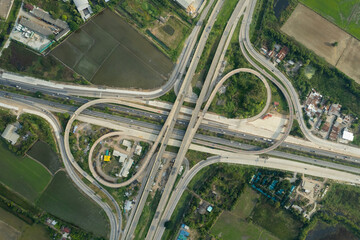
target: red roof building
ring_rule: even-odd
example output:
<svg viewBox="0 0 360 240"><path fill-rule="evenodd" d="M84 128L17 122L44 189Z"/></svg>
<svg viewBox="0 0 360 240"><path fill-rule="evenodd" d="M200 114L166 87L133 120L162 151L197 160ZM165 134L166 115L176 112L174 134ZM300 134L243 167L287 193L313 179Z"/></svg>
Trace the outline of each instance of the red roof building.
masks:
<svg viewBox="0 0 360 240"><path fill-rule="evenodd" d="M285 46L284 46L277 55L277 57L279 60L283 60L286 56L288 53L289 49Z"/></svg>

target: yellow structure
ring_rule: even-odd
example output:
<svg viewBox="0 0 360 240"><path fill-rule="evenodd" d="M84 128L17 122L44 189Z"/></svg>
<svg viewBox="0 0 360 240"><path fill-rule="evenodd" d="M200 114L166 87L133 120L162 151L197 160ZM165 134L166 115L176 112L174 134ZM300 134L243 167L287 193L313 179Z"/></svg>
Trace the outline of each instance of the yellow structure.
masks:
<svg viewBox="0 0 360 240"><path fill-rule="evenodd" d="M110 156L106 155L104 157L104 161L106 162L110 161Z"/></svg>

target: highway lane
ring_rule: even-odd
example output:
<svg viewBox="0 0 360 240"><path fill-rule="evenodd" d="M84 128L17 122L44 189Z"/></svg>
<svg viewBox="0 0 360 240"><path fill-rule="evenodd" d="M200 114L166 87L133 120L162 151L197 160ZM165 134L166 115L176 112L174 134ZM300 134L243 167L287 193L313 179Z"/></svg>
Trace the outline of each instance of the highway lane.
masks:
<svg viewBox="0 0 360 240"><path fill-rule="evenodd" d="M255 50L250 41L250 37L249 32L253 14L257 1L253 0L245 13L244 19L241 28L239 36L239 40L241 48L243 54L250 63L260 72L265 76L271 80L275 80L271 75L260 67L253 61L249 58L248 54L258 62L264 67L274 74L284 85L290 94L291 100L293 105L295 109L297 119L299 123L301 129L307 139L314 143L314 145L325 150L332 151L336 151L340 153L353 155L358 156L360 155L360 148L353 147L348 145L341 144L325 140L317 137L313 135L309 129L307 129L303 116L302 107L297 92L285 75L280 71L269 61L263 56Z"/></svg>
<svg viewBox="0 0 360 240"><path fill-rule="evenodd" d="M118 219L112 211L111 207L106 203L89 187L82 181L70 163L69 159L66 156L61 133L62 131L59 123L53 114L42 108L40 108L35 104L31 102L16 102L16 105L20 105L23 107L22 111L28 113L40 116L48 122L53 129L55 136L56 141L59 147L60 153L66 170L68 174L74 183L79 188L88 196L94 201L104 210L108 217L110 222L110 239L118 239L119 233L120 235L121 217L120 208L112 196L104 189L100 186L96 185L101 191L109 197L115 208L117 211ZM6 98L0 98L3 101L10 106L13 101Z"/></svg>
<svg viewBox="0 0 360 240"><path fill-rule="evenodd" d="M158 133L162 126L146 122L100 112L89 110L85 110L83 114L100 118L109 119L121 123L132 125L134 128L141 127L143 131L152 133L153 132ZM217 125L207 124L201 124L199 129L208 131L214 134L218 135L217 139L223 139L224 136L230 136L236 138L259 142L266 143L272 143L273 139L264 138L260 136L244 133L223 128ZM24 100L24 96L19 94L0 91L0 96L8 96L15 100L19 101L28 100L37 104L41 104L43 108L46 108L50 111L66 111L70 113L74 112L78 107L67 105L38 98L28 97L27 95ZM321 156L358 163L360 163L360 157L354 157L336 153L325 150L298 145L285 142L281 144L281 147L292 149L312 154L316 154ZM151 113L135 109L115 105L118 107L119 112L130 114L137 116L145 117L156 120L157 119L166 119L167 115L162 115L155 113ZM184 130L174 129L174 133L171 138L180 140L184 135ZM212 136L196 134L194 139L207 140L203 138L212 138ZM187 126L189 120L178 120L176 123L182 126Z"/></svg>
<svg viewBox="0 0 360 240"><path fill-rule="evenodd" d="M156 120L165 121L167 117L168 112L159 110L160 113L154 112L154 108L152 112L146 111L127 106L108 104L99 104L95 106L103 109L107 107L113 111L117 111L121 113L129 114L134 116L143 117ZM302 147L302 146L290 143L282 143L281 146L303 151L311 153L315 153L324 156L351 161L360 162L360 158L351 156L347 154L342 153L340 154L328 149L322 149L315 146L313 148L309 147ZM209 122L209 124L201 124L199 129L210 131L215 133L220 134L242 138L249 140L261 141L262 137L257 135L253 135L246 133L241 132L228 129L226 125L221 125L217 123L213 123ZM76 109L76 107L70 107L66 105L37 98L26 96L25 98L34 102L59 108L66 109L70 112L74 112ZM87 99L81 98L74 96L70 96L53 94L50 92L43 92L45 94L66 100L71 100L76 103L80 103L82 104L90 101ZM183 119L177 121L177 124L184 126L187 126L188 120L183 118L187 116L179 116ZM21 95L13 93L7 93L11 97L15 97L19 99L25 97ZM8 81L2 83L0 79L0 84L4 84L6 85L15 87L15 85ZM21 89L20 90L26 90L32 92L36 92L34 88ZM123 119L119 119L119 121L132 121L128 119L124 118ZM6 91L0 91L0 94L6 95ZM136 120L134 125L138 125ZM156 126L153 127L157 130Z"/></svg>
<svg viewBox="0 0 360 240"><path fill-rule="evenodd" d="M160 239L156 236L156 232L159 226L159 221L164 212L167 202L172 190L181 164L183 160L197 129L194 128L196 123L198 120L198 114L201 108L214 75L218 76L220 68L218 64L222 54L225 54L226 50L225 48L227 39L231 39L233 33L241 14L244 9L246 5L247 0L239 0L224 30L218 45L213 59L211 64L201 91L196 103L196 105L190 120L179 150L177 155L170 175L166 184L162 195L157 208L155 217L153 219L147 234L146 239ZM211 32L211 27L208 31Z"/></svg>
<svg viewBox="0 0 360 240"><path fill-rule="evenodd" d="M205 46L205 44L209 35L207 29L211 30L212 27L215 21L220 8L221 8L224 0L221 0L216 3L203 30L189 66L184 79L181 85L179 92L171 110L163 126L161 131L165 131L161 142L160 147L157 153L155 163L151 166L151 170L150 175L155 174L160 164L162 156L165 150L167 145L170 138L181 108L185 99L187 91L190 85L192 78L194 74L201 55ZM143 208L138 208L133 210L136 211L134 215L133 223L131 223L125 239L130 239L134 237L133 235L137 222L140 217ZM199 22L202 22L205 18L212 5L213 0L208 3L207 6L201 14ZM146 200L149 193L145 190L143 194L140 198L140 207ZM151 177L146 183L145 188L148 189L151 187L153 180ZM157 146L156 142L153 146Z"/></svg>

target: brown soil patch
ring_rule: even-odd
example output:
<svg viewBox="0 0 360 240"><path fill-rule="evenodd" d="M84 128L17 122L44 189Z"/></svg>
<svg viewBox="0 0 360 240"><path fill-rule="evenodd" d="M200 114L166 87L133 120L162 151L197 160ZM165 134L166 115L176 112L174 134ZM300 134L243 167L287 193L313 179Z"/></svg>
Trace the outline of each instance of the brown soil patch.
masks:
<svg viewBox="0 0 360 240"><path fill-rule="evenodd" d="M298 5L286 23L282 26L281 30L288 35L295 38L299 42L301 43L331 64L339 69L359 83L360 83L360 70L356 68L360 61L360 57L358 53L360 52L360 42L356 39L312 10L301 4ZM331 46L334 42L338 42L338 47Z"/></svg>

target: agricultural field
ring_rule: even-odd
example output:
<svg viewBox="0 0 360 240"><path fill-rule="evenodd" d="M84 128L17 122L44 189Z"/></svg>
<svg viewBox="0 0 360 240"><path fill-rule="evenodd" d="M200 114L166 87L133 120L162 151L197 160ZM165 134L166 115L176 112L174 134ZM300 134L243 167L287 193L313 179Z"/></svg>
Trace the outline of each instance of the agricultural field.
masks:
<svg viewBox="0 0 360 240"><path fill-rule="evenodd" d="M325 18L351 34L360 40L360 2L357 0L346 0L348 1L340 0L299 0L304 4L318 13Z"/></svg>
<svg viewBox="0 0 360 240"><path fill-rule="evenodd" d="M40 162L46 167L47 167L52 174L53 174L62 167L62 165L57 155L51 148L49 145L42 141L37 141L26 154Z"/></svg>
<svg viewBox="0 0 360 240"><path fill-rule="evenodd" d="M23 157L17 156L9 151L5 145L6 144L0 144L0 182L4 184L18 193L24 197L31 202L35 202L40 196L50 181L52 176L44 167L35 161L27 157Z"/></svg>
<svg viewBox="0 0 360 240"><path fill-rule="evenodd" d="M0 208L0 239L9 240L31 240L35 239L40 240L49 240L50 237L45 227L37 224L30 225L26 223L12 214Z"/></svg>
<svg viewBox="0 0 360 240"><path fill-rule="evenodd" d="M105 214L98 205L93 202L80 193L78 189L73 184L64 171L59 171L54 177L52 181L46 190L41 196L37 203L38 206L51 214L80 227L85 230L93 233L98 236L106 237L108 230L108 223Z"/></svg>
<svg viewBox="0 0 360 240"><path fill-rule="evenodd" d="M79 74L92 83L98 85L104 85L112 87L127 88L150 89L157 88L164 84L170 75L173 65L169 58L161 52L127 23L114 13L109 10L105 10L90 20L51 52L52 55Z"/></svg>
<svg viewBox="0 0 360 240"><path fill-rule="evenodd" d="M232 240L245 239L250 240L267 239L269 240L278 239L272 235L268 232L260 227L245 220L249 217L253 210L260 195L249 187L246 187L240 197L233 210L229 211L224 211L217 220L210 232L221 239Z"/></svg>
<svg viewBox="0 0 360 240"><path fill-rule="evenodd" d="M299 4L290 17L282 27L281 30L288 35L295 38L299 42L301 43L331 64L359 83L360 83L360 73L358 70L358 64L360 61L360 55L356 53L360 51L360 42L356 39L344 31L302 4Z"/></svg>

